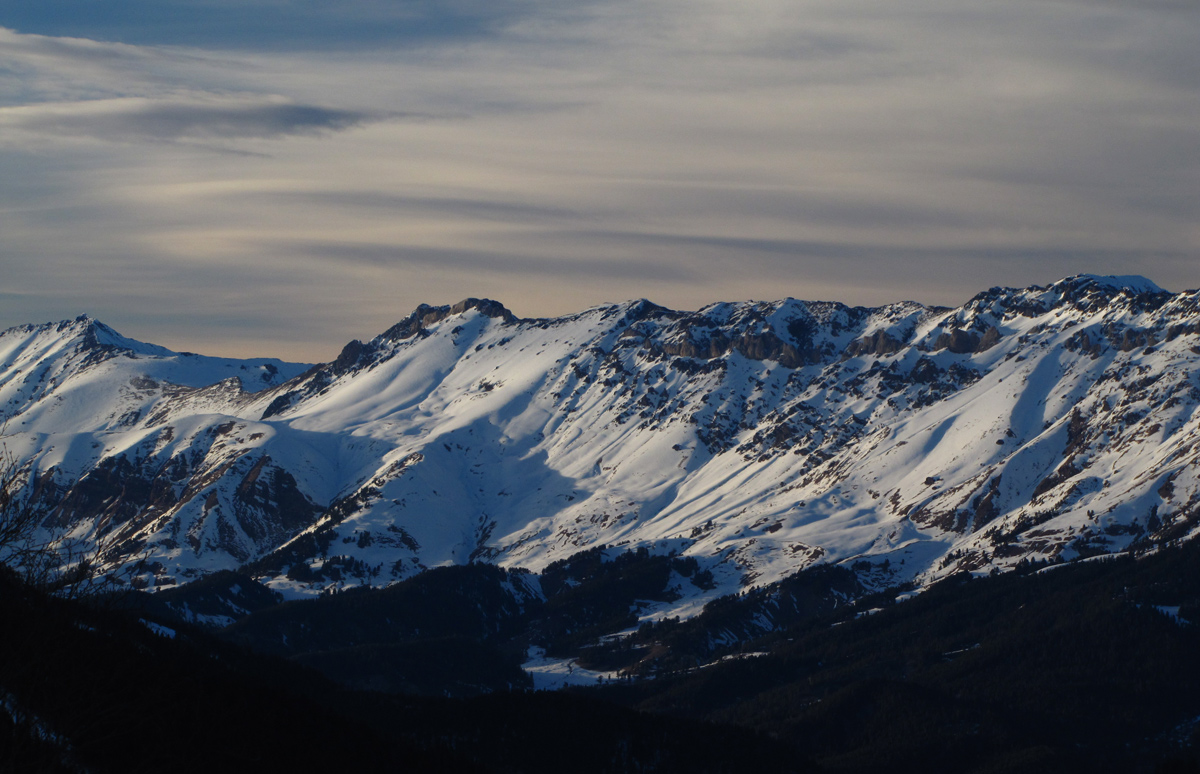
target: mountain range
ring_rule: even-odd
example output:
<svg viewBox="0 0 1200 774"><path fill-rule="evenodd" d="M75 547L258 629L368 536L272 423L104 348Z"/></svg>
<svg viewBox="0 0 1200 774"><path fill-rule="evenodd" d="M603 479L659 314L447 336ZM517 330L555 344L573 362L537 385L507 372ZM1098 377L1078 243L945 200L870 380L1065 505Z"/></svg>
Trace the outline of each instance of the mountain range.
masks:
<svg viewBox="0 0 1200 774"><path fill-rule="evenodd" d="M1191 538L1199 528L1200 291L1168 293L1144 278L1079 275L1043 287L991 288L954 309L903 302L875 308L800 301L721 303L682 313L640 299L550 319L519 319L498 302L471 298L450 306L422 306L369 342L351 341L330 364L204 357L131 340L91 317L0 332L0 395L4 448L25 482L20 496L49 532L99 544L110 568L141 561L134 585L152 590L188 583L222 570L241 570L288 599L356 586L385 586L441 566L481 562L538 572L585 550L644 551L694 560L705 584L674 576L674 598L646 604L641 619L693 615L718 596L773 584L817 564L852 569L865 592L909 583L917 590L955 573L1003 571L1024 562L1068 561Z"/></svg>

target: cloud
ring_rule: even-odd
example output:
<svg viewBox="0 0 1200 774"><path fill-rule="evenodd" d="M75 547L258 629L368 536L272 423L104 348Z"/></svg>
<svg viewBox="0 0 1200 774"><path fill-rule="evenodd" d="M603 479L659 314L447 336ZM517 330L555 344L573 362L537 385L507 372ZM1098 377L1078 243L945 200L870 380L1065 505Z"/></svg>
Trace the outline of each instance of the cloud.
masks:
<svg viewBox="0 0 1200 774"><path fill-rule="evenodd" d="M116 43L106 43L83 38L55 37L32 34L21 34L11 29L0 27L0 53L9 61L19 58L30 59L52 65L56 61L73 61L93 65L102 65L142 63L159 55L153 49Z"/></svg>
<svg viewBox="0 0 1200 774"><path fill-rule="evenodd" d="M212 48L303 49L341 48L350 40L357 46L394 45L481 37L538 8L539 4L523 0L499 3L482 0L360 0L335 4L270 0L113 0L100 5L86 0L45 0L5 10L5 24L22 31L57 36L91 37L134 44L165 44Z"/></svg>
<svg viewBox="0 0 1200 774"><path fill-rule="evenodd" d="M137 96L149 97L167 95L189 89L203 91L206 83L211 86L220 72L238 66L236 62L224 61L196 52L165 48L136 46L77 38L21 34L0 26L0 106L15 106L60 101L68 101Z"/></svg>
<svg viewBox="0 0 1200 774"><path fill-rule="evenodd" d="M122 98L0 108L0 126L32 133L117 141L136 141L223 140L253 138L274 138L302 134L315 134L344 130L380 118L364 112L333 109L262 97L224 97L198 95L171 99Z"/></svg>
<svg viewBox="0 0 1200 774"><path fill-rule="evenodd" d="M579 257L541 258L495 250L474 250L406 245L339 242L295 242L281 241L262 246L273 254L295 258L302 256L319 263L329 265L347 264L407 271L417 268L448 270L458 273L536 277L539 283L551 278L573 280L616 276L625 281L686 281L695 275L687 266L628 260Z"/></svg>
<svg viewBox="0 0 1200 774"><path fill-rule="evenodd" d="M429 216L461 217L484 221L511 223L561 223L586 219L585 214L575 209L549 204L531 204L493 199L444 196L418 196L369 190L313 191L284 191L274 190L233 194L250 203L268 201L286 206L294 205L327 209L332 208L363 211L378 211L380 215L405 213Z"/></svg>

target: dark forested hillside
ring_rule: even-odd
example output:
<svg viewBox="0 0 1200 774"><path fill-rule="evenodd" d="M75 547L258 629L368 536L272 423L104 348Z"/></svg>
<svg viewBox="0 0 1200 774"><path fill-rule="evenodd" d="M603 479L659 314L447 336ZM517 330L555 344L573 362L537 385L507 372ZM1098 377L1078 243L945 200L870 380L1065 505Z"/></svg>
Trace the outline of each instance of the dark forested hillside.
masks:
<svg viewBox="0 0 1200 774"><path fill-rule="evenodd" d="M0 575L0 707L0 772L178 772L323 770L328 771L497 772L716 772L816 770L788 746L740 728L641 713L588 697L543 693L503 692L469 701L353 691L337 687L316 673L275 656L254 654L185 624L159 625L123 609L131 600L109 600L101 607L52 599Z"/></svg>
<svg viewBox="0 0 1200 774"><path fill-rule="evenodd" d="M1200 547L1190 544L1138 559L1123 557L1056 567L1028 566L1018 573L988 578L954 577L931 588L915 599L870 611L805 620L738 647L744 654L701 669L602 688L604 696L642 709L747 726L795 744L832 770L856 771L936 769L946 771L1115 771L1196 770L1200 703ZM663 624L639 633L644 640L660 643L694 639L703 616L691 622Z"/></svg>
<svg viewBox="0 0 1200 774"><path fill-rule="evenodd" d="M716 600L698 617L643 625L627 637L572 646L577 664L602 663L623 675L600 686L553 693L523 691L515 651L606 615L630 594L658 589L659 563L677 559L634 554L605 562L593 553L519 580L524 591L493 599L498 589L517 590L516 575L484 564L431 572L397 586L268 607L246 616L219 639L186 623L117 609L131 599L99 609L44 597L7 577L0 581L0 610L6 631L0 655L3 754L11 771L215 770L248 753L268 767L320 764L338 768L535 772L804 771L1196 771L1200 705L1200 546L1185 544L1138 558L1126 556L1067 565L1025 565L1018 572L990 577L954 576L903 602L884 592L852 601L854 576L837 568L819 568L758 592ZM339 687L306 666L359 689ZM253 643L259 655L226 640Z"/></svg>

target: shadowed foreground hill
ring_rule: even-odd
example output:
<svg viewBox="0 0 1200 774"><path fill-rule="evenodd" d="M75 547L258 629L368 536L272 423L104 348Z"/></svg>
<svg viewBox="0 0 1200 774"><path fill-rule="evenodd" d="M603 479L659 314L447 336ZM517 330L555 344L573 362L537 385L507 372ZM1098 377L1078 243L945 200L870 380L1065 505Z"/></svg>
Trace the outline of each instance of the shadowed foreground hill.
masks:
<svg viewBox="0 0 1200 774"><path fill-rule="evenodd" d="M900 604L891 592L832 607L820 591L853 576L833 569L794 579L775 593L726 598L694 618L645 624L622 640L602 640L576 650L578 665L601 664L629 676L600 686L557 693L499 692L462 699L349 690L296 664L311 664L342 680L339 668L361 676L375 668L348 638L377 636L370 659L390 660L394 675L421 675L421 691L456 690L470 673L455 666L476 652L445 647L447 642L476 642L468 629L490 622L491 630L522 641L556 620L554 598L522 612L484 611L472 602L507 577L505 570L483 565L432 572L395 587L263 608L225 632L223 636L313 631L316 638L290 657L259 655L178 622L150 624L125 611L99 611L42 596L0 578L0 686L7 712L0 716L0 751L17 771L210 771L252 759L273 770L293 764L372 770L548 772L636 772L844 771L1069 772L1195 772L1200 690L1200 546L1192 542L1142 555L1019 570L992 578L953 577ZM581 603L613 584L582 572L635 570L637 563L593 564L590 553L563 568L584 576L569 598ZM447 610L421 631L395 629L384 619L433 594ZM776 627L766 631L743 625L773 611ZM484 639L479 644L503 654L506 640ZM737 630L742 637L720 645L717 636ZM338 621L356 622L356 628L339 633ZM420 674L425 658L439 667Z"/></svg>
<svg viewBox="0 0 1200 774"><path fill-rule="evenodd" d="M650 681L623 683L597 690L609 698L648 710L747 726L794 744L834 771L928 771L935 760L937 770L967 772L1080 771L1099 772L1199 771L1200 711L1200 546L1193 542L1136 559L1129 556L1048 568L1032 566L1001 576L974 579L965 574L937 584L913 600L803 622L740 645L738 652L756 654ZM643 628L632 643L613 645L592 657L614 659L644 643L656 645L663 659L691 654L688 645L704 638L700 618Z"/></svg>
<svg viewBox="0 0 1200 774"><path fill-rule="evenodd" d="M339 689L315 673L271 656L258 656L186 627L148 623L127 612L91 609L30 591L0 575L0 620L5 634L0 640L0 770L27 772L202 772L248 770L523 772L679 772L812 771L788 747L743 730L636 712L589 698L548 694L501 693L471 701L406 697Z"/></svg>

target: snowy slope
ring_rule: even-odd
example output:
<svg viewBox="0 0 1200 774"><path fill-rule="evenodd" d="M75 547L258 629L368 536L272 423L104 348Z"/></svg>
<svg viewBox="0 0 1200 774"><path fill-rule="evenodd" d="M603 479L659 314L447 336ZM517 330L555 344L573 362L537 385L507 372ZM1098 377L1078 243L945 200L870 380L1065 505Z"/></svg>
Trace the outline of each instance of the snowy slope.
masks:
<svg viewBox="0 0 1200 774"><path fill-rule="evenodd" d="M189 497L202 479L228 474L242 451L227 451L231 439L225 439L240 406L260 392L305 372L311 366L270 359L247 361L178 353L123 337L101 323L85 316L61 323L13 328L0 333L0 402L6 418L3 431L4 450L24 466L28 481L26 496L46 513L47 528L114 544L113 561L126 560L142 541L147 524L168 519L177 533L188 515ZM235 549L246 556L274 546L275 541L244 542ZM227 567L228 560L206 563L199 557L198 567ZM182 416L183 422L167 423L173 416Z"/></svg>
<svg viewBox="0 0 1200 774"><path fill-rule="evenodd" d="M351 342L335 362L317 367L184 356L127 340L91 319L0 333L0 398L9 414L6 447L29 466L28 495L52 525L106 540L115 563L144 552L155 562L143 581L163 585L242 564L286 594L308 594L336 584L387 583L437 565L480 560L535 569L591 546L648 547L694 556L715 573L718 592L774 581L819 561L886 568L889 579L928 581L963 568L982 572L1030 558L1075 558L1193 534L1198 525L1200 292L1169 294L1142 278L1082 276L1028 289L991 289L952 311L907 302L875 309L802 301L718 304L687 314L636 300L550 320L518 320L496 302L469 299L452 307L423 307L369 343ZM696 610L698 600L684 596L676 611Z"/></svg>

